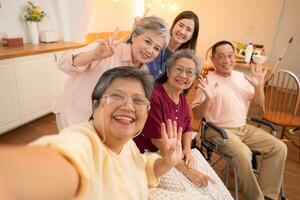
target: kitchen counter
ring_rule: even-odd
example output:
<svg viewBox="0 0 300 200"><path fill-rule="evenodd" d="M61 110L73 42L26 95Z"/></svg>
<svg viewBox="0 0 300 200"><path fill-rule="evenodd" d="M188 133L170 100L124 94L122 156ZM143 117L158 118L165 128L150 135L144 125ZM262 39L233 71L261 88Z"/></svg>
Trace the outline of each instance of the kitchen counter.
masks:
<svg viewBox="0 0 300 200"><path fill-rule="evenodd" d="M30 44L25 42L24 46L18 47L8 47L0 46L0 59L13 58L22 56L33 55L58 51L62 51L75 48L79 48L85 46L85 44L81 43L70 42L58 41L60 42L50 43L41 43L37 45Z"/></svg>

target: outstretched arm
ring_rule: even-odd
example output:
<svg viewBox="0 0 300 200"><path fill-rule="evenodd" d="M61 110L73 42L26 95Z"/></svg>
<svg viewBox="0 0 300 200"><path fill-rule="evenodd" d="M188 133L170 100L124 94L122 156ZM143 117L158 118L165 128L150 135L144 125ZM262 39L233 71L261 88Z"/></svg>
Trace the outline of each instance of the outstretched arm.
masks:
<svg viewBox="0 0 300 200"><path fill-rule="evenodd" d="M75 196L77 189L79 186L79 177L78 173L68 160L61 155L56 151L46 147L0 147L0 192L0 199L28 200L51 199L69 199Z"/></svg>
<svg viewBox="0 0 300 200"><path fill-rule="evenodd" d="M113 36L108 37L105 41L99 42L95 49L85 52L79 54L73 57L73 65L74 67L87 65L94 61L101 60L109 57L113 55L115 51L115 48L121 43L115 39L118 33L117 29L112 35Z"/></svg>

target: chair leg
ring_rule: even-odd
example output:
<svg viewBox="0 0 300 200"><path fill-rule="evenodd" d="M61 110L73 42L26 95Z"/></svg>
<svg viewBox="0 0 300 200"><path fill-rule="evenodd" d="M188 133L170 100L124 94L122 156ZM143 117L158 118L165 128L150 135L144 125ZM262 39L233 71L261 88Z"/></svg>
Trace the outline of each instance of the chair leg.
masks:
<svg viewBox="0 0 300 200"><path fill-rule="evenodd" d="M281 133L280 139L283 139L285 133L286 127L287 126L283 126L282 128L282 132Z"/></svg>
<svg viewBox="0 0 300 200"><path fill-rule="evenodd" d="M235 198L233 199L238 200L238 178L236 165L233 163L232 164L234 175L234 180L235 194Z"/></svg>
<svg viewBox="0 0 300 200"><path fill-rule="evenodd" d="M226 165L226 172L225 185L227 189L229 185L229 178L230 168L230 164L227 160Z"/></svg>

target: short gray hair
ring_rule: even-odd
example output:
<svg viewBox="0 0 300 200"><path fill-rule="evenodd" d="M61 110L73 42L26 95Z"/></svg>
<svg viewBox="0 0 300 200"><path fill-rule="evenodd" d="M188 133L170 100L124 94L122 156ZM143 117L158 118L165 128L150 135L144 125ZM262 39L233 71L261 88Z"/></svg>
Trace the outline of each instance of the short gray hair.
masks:
<svg viewBox="0 0 300 200"><path fill-rule="evenodd" d="M170 70L175 64L177 59L178 60L180 58L187 58L193 60L193 61L195 64L195 72L197 77L199 74L200 63L200 59L198 57L195 53L194 50L188 49L181 49L179 50L178 50L173 54L170 56L166 63L166 70Z"/></svg>
<svg viewBox="0 0 300 200"><path fill-rule="evenodd" d="M131 78L140 81L144 89L146 97L148 100L150 99L153 86L153 80L152 75L150 75L148 71L139 70L136 68L129 66L120 66L122 67L118 67L105 71L98 81L93 91L91 96L93 104L93 110L97 107L99 106L101 98L106 90L115 79L124 78Z"/></svg>
<svg viewBox="0 0 300 200"><path fill-rule="evenodd" d="M130 43L132 43L132 41L131 39L133 34L139 35L143 33L147 30L151 30L155 32L163 37L165 41L164 42L164 47L162 48L166 48L169 44L170 38L171 37L170 34L167 23L162 18L154 16L150 16L148 17L142 18L140 22L136 24L129 40Z"/></svg>

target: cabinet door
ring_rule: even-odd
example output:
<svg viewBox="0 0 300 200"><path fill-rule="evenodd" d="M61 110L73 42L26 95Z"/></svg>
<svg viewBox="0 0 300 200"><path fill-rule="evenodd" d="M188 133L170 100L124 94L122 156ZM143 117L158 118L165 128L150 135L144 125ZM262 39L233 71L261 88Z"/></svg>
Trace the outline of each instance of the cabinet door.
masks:
<svg viewBox="0 0 300 200"><path fill-rule="evenodd" d="M14 71L14 66L13 59L7 59L3 60L0 60L0 115L0 133L10 129L16 126L20 121L19 107L17 89L16 85L16 81Z"/></svg>
<svg viewBox="0 0 300 200"><path fill-rule="evenodd" d="M54 103L57 98L58 93L57 88L58 88L58 84L55 54L43 54L39 55L16 58L15 61L15 67L17 84L19 92L21 109L22 121L26 122L51 112Z"/></svg>

